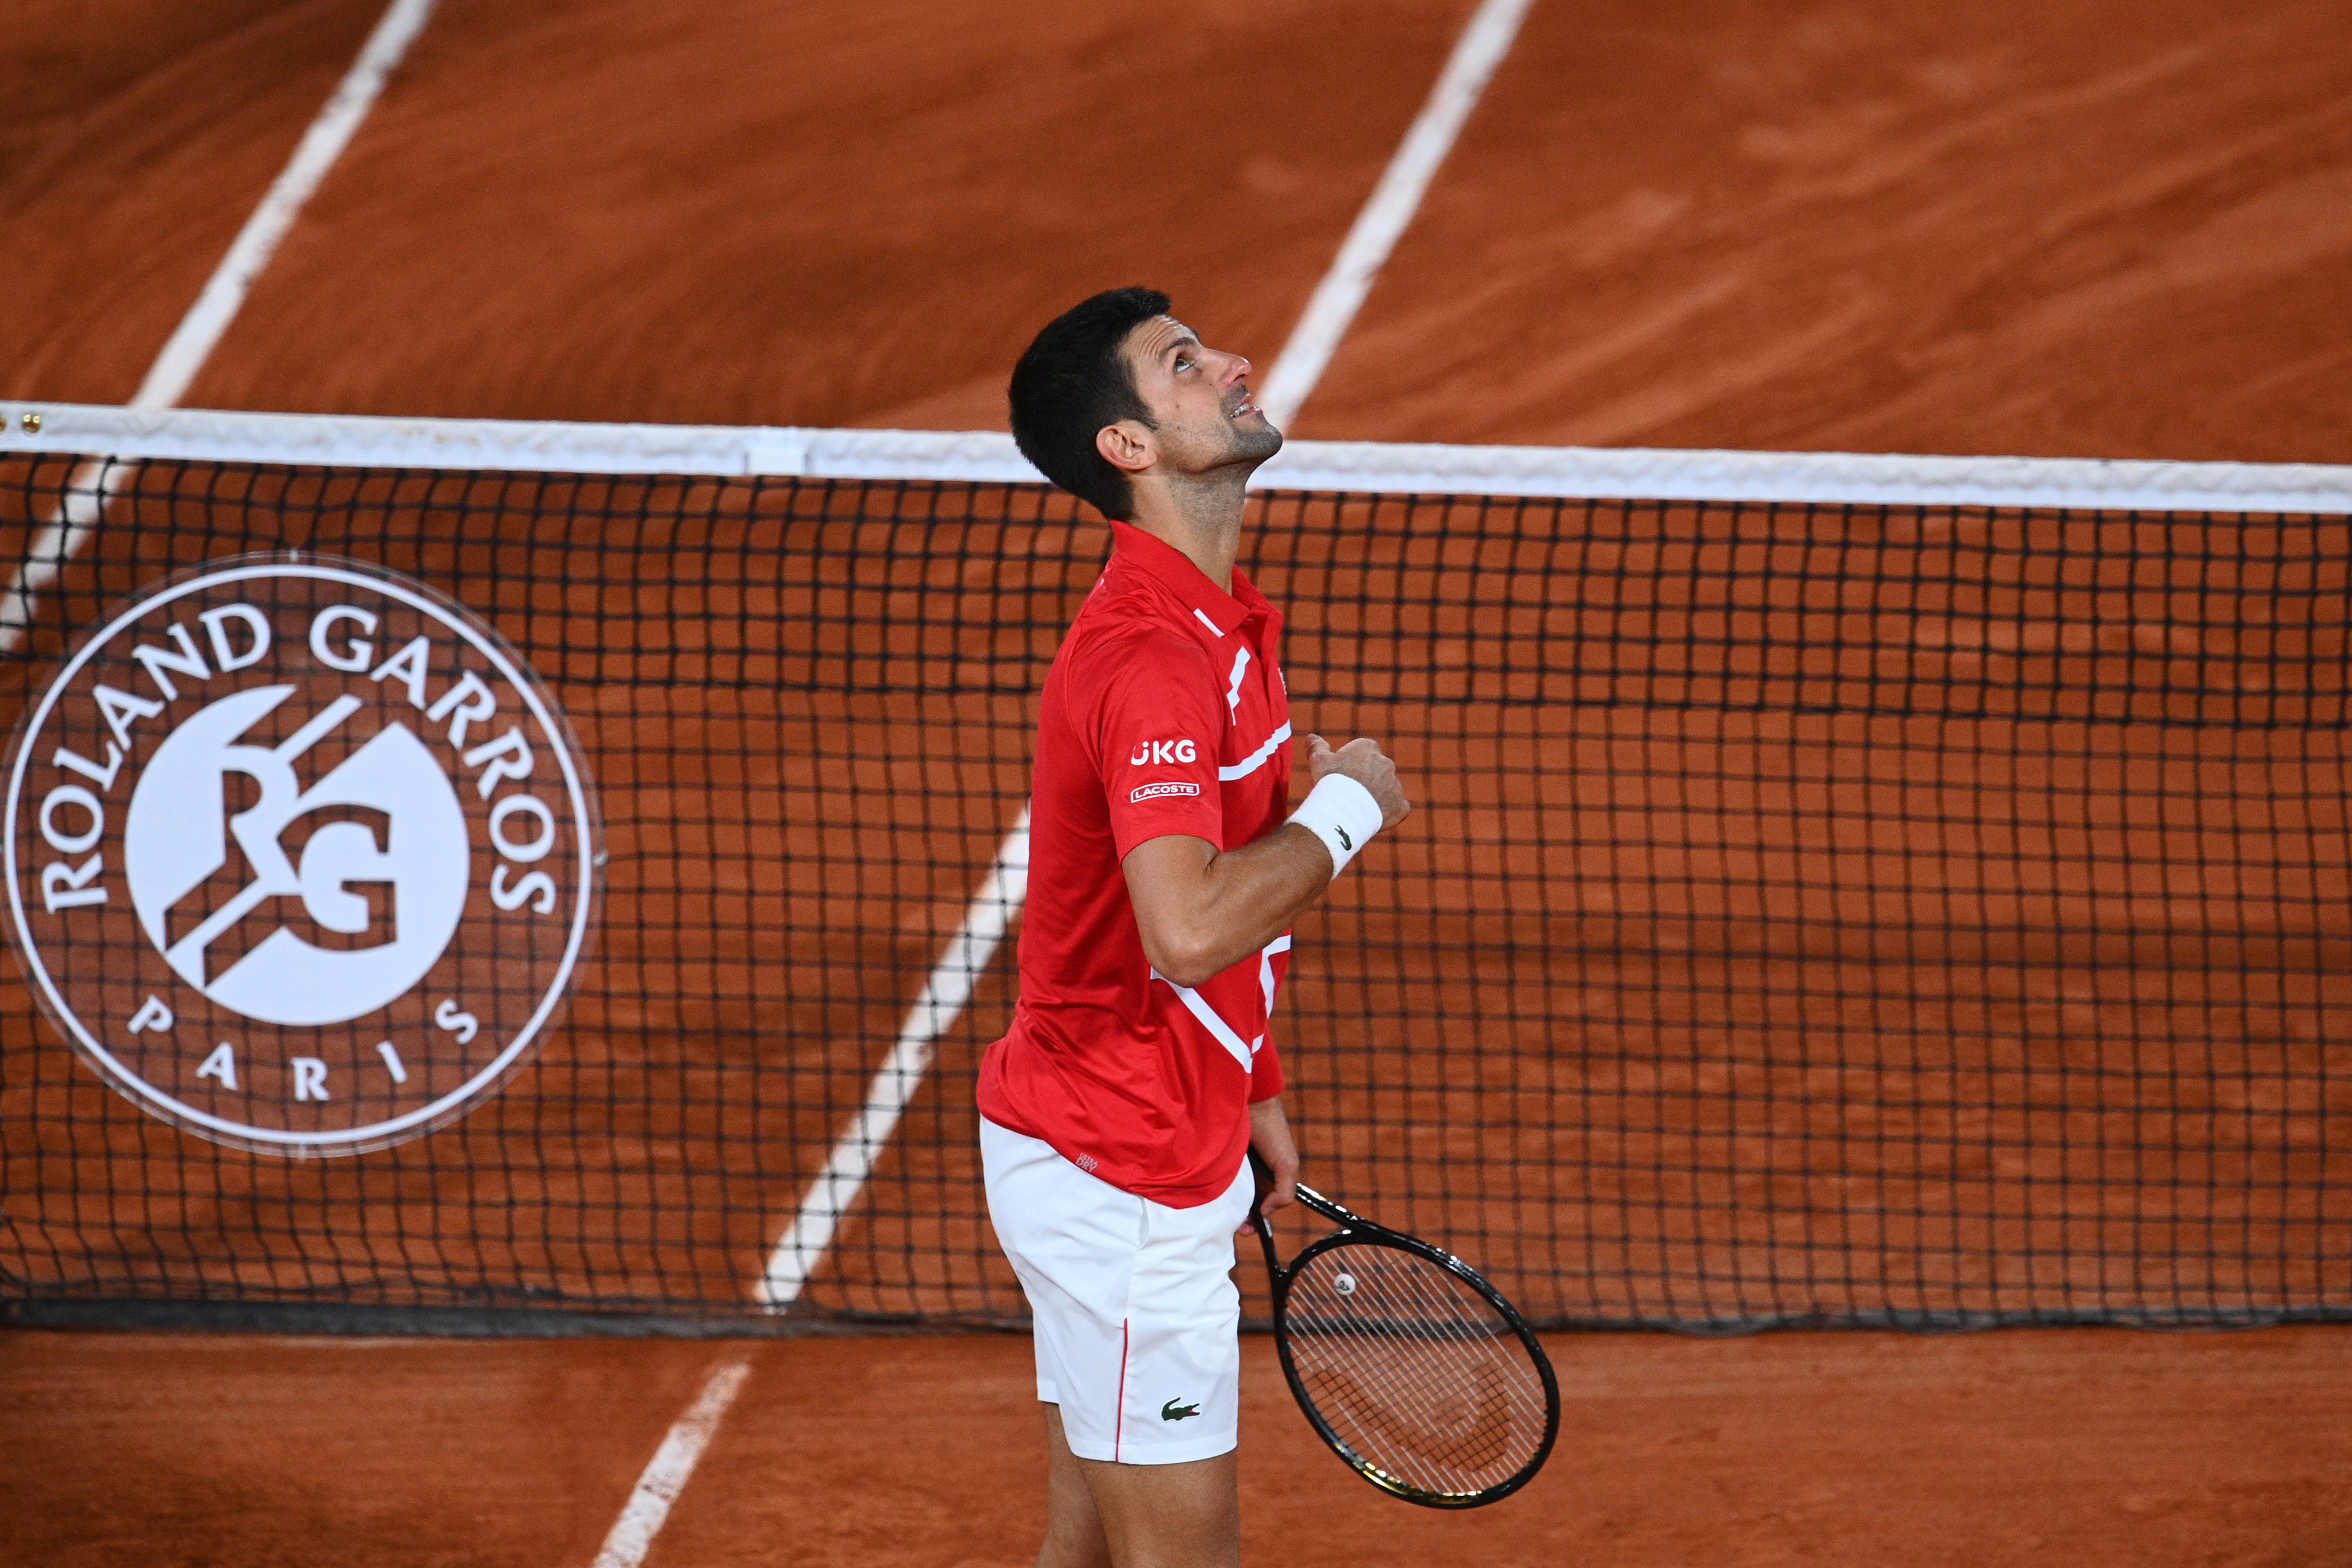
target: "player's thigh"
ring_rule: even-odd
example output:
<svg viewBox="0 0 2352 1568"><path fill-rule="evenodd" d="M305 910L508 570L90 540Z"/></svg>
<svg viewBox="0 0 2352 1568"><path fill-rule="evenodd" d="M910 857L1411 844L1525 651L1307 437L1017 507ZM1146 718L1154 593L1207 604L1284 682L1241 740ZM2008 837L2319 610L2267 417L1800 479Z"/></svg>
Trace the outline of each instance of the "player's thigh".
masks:
<svg viewBox="0 0 2352 1568"><path fill-rule="evenodd" d="M1238 1504L1236 1454L1229 1451L1212 1458L1171 1464L1136 1465L1082 1459L1076 1461L1086 1479L1113 1557L1121 1568L1233 1568L1240 1563L1240 1512Z"/></svg>
<svg viewBox="0 0 2352 1568"><path fill-rule="evenodd" d="M1058 1407L1051 1403L1043 1405L1049 1458L1048 1516L1045 1542L1037 1560L1038 1568L1115 1568L1109 1543L1082 1463L1069 1449Z"/></svg>

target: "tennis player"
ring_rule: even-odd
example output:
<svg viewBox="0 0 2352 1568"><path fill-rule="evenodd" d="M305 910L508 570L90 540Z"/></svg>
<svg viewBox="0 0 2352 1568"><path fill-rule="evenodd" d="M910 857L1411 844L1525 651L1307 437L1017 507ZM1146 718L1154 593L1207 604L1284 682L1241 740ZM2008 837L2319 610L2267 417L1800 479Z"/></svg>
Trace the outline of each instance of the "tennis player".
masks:
<svg viewBox="0 0 2352 1568"><path fill-rule="evenodd" d="M1282 616L1237 569L1247 479L1283 442L1251 396L1246 359L1204 347L1156 291L1133 287L1095 295L1045 327L1016 365L1009 395L1018 446L1039 470L1112 519L1111 558L1064 640L1043 690L1033 793L1028 894L1019 949L1020 993L1010 1032L988 1052L980 1077L981 1142L991 1218L1030 1302L1050 1462L1049 1520L1039 1568L1230 1568L1240 1562L1236 1479L1239 1294L1230 1276L1255 1188L1245 1152L1253 1144L1274 1173L1267 1208L1290 1204L1299 1160L1281 1105L1282 1074L1267 1020L1289 959L1291 923L1375 837L1410 810L1391 763L1373 740L1306 742L1311 789L1289 809L1291 721L1276 655Z"/></svg>

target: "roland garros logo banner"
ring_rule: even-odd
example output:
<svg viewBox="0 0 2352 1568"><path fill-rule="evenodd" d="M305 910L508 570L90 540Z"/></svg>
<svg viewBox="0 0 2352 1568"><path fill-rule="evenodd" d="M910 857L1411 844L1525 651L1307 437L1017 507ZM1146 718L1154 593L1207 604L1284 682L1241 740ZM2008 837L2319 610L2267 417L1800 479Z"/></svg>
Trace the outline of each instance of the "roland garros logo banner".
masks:
<svg viewBox="0 0 2352 1568"><path fill-rule="evenodd" d="M589 934L600 858L592 787L565 721L532 674L486 623L422 584L356 562L289 555L215 562L142 592L113 609L30 700L8 762L5 834L10 936L37 997L87 1062L150 1113L219 1142L295 1156L357 1152L430 1131L484 1102L543 1039L578 969Z"/></svg>

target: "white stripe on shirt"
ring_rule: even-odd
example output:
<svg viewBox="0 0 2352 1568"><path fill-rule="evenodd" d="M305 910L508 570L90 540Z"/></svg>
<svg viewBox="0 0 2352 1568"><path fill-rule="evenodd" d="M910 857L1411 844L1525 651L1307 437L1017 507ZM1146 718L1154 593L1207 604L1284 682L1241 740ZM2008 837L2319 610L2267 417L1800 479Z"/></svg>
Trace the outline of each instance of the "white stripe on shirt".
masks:
<svg viewBox="0 0 2352 1568"><path fill-rule="evenodd" d="M1222 782L1231 782L1248 776L1266 763L1279 748L1292 738L1292 725L1286 721L1258 750L1238 763L1219 766L1219 777Z"/></svg>
<svg viewBox="0 0 2352 1568"><path fill-rule="evenodd" d="M1261 983L1266 1013L1270 1018L1273 1010L1276 985L1271 964L1271 956L1291 951L1293 939L1289 933L1286 933L1265 946L1261 954Z"/></svg>
<svg viewBox="0 0 2352 1568"><path fill-rule="evenodd" d="M1254 1068L1252 1049L1202 996L1193 989L1177 984L1152 968L1150 977L1167 984L1192 1015L1242 1066L1246 1073Z"/></svg>

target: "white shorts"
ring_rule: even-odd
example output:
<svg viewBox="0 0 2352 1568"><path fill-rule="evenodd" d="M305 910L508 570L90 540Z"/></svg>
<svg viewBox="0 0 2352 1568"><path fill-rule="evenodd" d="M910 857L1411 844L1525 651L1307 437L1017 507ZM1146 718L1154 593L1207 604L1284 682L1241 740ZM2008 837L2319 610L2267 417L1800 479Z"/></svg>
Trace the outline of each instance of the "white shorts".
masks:
<svg viewBox="0 0 2352 1568"><path fill-rule="evenodd" d="M1255 1187L1245 1157L1225 1194L1198 1207L1174 1208L1125 1192L1085 1173L1045 1143L982 1119L980 1138L991 1221L1032 1305L1039 1400L1059 1405L1068 1447L1079 1458L1132 1464L1171 1464L1216 1457L1237 1447L1239 1291L1232 1279L1234 1232L1247 1218Z"/></svg>

